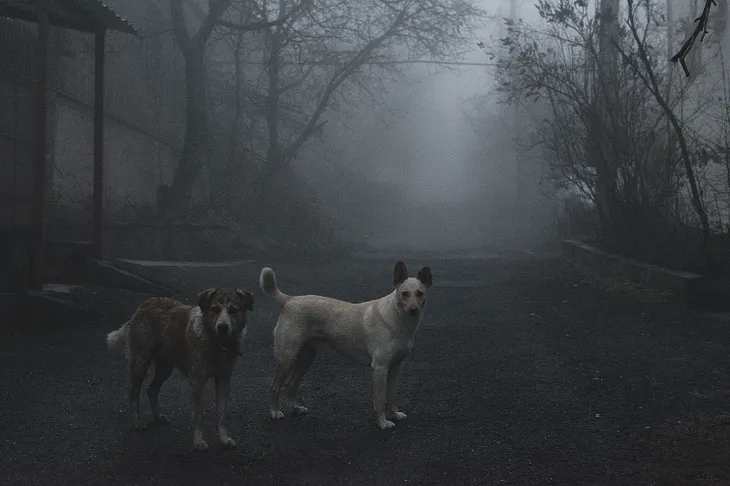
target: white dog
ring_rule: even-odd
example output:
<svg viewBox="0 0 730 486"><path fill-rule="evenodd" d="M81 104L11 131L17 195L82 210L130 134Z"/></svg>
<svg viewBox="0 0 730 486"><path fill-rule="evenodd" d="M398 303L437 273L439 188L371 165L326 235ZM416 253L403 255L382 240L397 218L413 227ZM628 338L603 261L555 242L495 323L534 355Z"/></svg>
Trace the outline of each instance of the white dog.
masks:
<svg viewBox="0 0 730 486"><path fill-rule="evenodd" d="M400 261L394 267L394 291L379 299L355 304L321 296L289 296L279 291L273 269L266 267L261 270L260 284L263 291L277 300L283 307L274 330L274 352L276 363L276 371L270 390L270 414L273 419L283 418L280 402L280 389L285 384L295 413L306 413L307 409L295 403L300 382L316 357L318 343L327 342L337 351L358 363L372 368L374 392L374 410L381 430L395 426L392 420L405 420L406 414L398 410L395 400L401 363L412 349L416 332L424 314L427 290L433 284L430 267L423 267L415 278L409 278L406 265Z"/></svg>

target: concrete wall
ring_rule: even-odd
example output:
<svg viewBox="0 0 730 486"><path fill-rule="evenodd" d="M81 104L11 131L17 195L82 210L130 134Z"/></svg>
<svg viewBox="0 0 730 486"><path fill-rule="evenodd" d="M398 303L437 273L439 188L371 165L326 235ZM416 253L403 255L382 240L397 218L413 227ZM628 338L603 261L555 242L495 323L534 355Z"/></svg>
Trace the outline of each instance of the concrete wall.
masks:
<svg viewBox="0 0 730 486"><path fill-rule="evenodd" d="M0 227L29 226L33 188L33 100L32 85L5 71L0 71L0 141Z"/></svg>
<svg viewBox="0 0 730 486"><path fill-rule="evenodd" d="M108 220L124 219L131 207L155 206L157 196L157 185L171 183L181 147L185 121L184 64L173 35L169 30L169 7L166 2L145 0L138 2L112 1L109 5L134 24L141 36L112 32L107 33L105 72L105 202ZM78 224L83 220L90 221L93 175L93 108L94 48L93 35L65 30L58 72L58 87L60 94L57 106L54 203L52 218L54 223Z"/></svg>
<svg viewBox="0 0 730 486"><path fill-rule="evenodd" d="M171 182L177 160L172 148L136 128L128 126L118 119L107 117L105 121L105 181L104 188L107 210L114 212L129 204L155 206L157 185ZM55 134L56 143L55 150L56 169L54 189L54 217L62 219L77 217L91 219L90 206L93 184L93 113L90 107L65 97L59 97L57 104L57 128ZM86 214L78 213L79 208Z"/></svg>

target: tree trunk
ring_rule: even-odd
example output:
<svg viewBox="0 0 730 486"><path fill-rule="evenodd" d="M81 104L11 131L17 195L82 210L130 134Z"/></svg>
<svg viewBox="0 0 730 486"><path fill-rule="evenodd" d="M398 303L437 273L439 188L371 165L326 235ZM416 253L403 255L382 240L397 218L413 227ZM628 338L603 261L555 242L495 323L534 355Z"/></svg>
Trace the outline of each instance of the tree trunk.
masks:
<svg viewBox="0 0 730 486"><path fill-rule="evenodd" d="M610 162L606 158L606 154L595 146L593 157L595 162L596 172L596 186L595 190L601 238L606 246L611 249L616 249L616 245L620 237L617 233L617 224L620 217L618 213L618 203L616 181L616 176L610 166ZM595 129L592 137L599 138L593 142L605 148L605 141L600 139L602 135L595 133Z"/></svg>
<svg viewBox="0 0 730 486"><path fill-rule="evenodd" d="M221 175L221 191L211 192L211 197L216 207L228 214L232 213L233 206L241 202L232 200L237 187L243 186L239 172L243 172L246 155L239 145L239 140L241 136L241 119L243 115L243 103L242 90L244 82L243 76L244 74L243 63L241 59L241 51L243 47L243 32L239 32L233 50L235 62L235 96L234 111L229 130L227 144L228 152L223 158L223 166Z"/></svg>
<svg viewBox="0 0 730 486"><path fill-rule="evenodd" d="M205 43L191 42L189 49L184 51L186 66L185 80L186 84L186 129L181 157L173 179L168 204L169 214L179 217L183 217L188 214L193 190L202 165L202 161L208 151L208 122L206 108L206 90L204 57Z"/></svg>
<svg viewBox="0 0 730 486"><path fill-rule="evenodd" d="M637 43L639 56L646 71L645 75L637 71L645 84L655 98L660 107L668 118L674 130L689 184L692 205L700 220L702 231L702 244L706 270L714 269L711 241L711 232L708 215L704 205L698 181L695 174L689 149L684 133L682 124L669 104L669 100L665 99L651 64L649 55L641 39L638 28L635 23L634 11L634 0L628 0L628 25L632 36Z"/></svg>
<svg viewBox="0 0 730 486"><path fill-rule="evenodd" d="M616 228L618 203L615 171L613 171L607 156L608 152L607 147L611 141L606 139L606 132L605 117L601 118L600 104L604 102L596 97L588 108L587 115L587 127L586 150L590 163L596 169L595 190L595 202L599 228L599 235L607 248L615 248L617 235L615 233ZM602 92L597 89L593 89L597 96L602 96Z"/></svg>
<svg viewBox="0 0 730 486"><path fill-rule="evenodd" d="M281 44L279 27L267 30L267 36L269 43L270 54L267 65L268 84L265 110L265 116L268 133L268 145L266 155L266 162L263 172L275 171L281 164L282 153L279 138L279 111L278 113L280 93L279 79ZM275 215L280 202L279 198L269 197L262 197L258 203L264 205L260 210L271 216ZM275 177L266 177L260 182L268 186L268 190L264 190L262 194L267 194L276 187Z"/></svg>

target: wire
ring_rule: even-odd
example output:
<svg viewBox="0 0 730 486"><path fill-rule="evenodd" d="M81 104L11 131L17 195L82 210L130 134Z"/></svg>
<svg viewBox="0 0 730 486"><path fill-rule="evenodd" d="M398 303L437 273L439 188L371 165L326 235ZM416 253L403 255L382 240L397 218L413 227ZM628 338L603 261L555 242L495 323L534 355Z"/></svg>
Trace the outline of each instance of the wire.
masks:
<svg viewBox="0 0 730 486"><path fill-rule="evenodd" d="M441 65L464 66L473 66L494 67L499 64L492 62L470 62L423 60L394 60L392 61L370 61L362 63L362 65L385 65L408 64L426 64ZM328 65L335 66L343 64L342 63L327 61L313 61L311 62L282 62L283 65L301 65L305 66L314 65ZM250 61L245 64L252 65L264 65L267 63L263 61ZM228 64L233 62L223 61L216 64Z"/></svg>

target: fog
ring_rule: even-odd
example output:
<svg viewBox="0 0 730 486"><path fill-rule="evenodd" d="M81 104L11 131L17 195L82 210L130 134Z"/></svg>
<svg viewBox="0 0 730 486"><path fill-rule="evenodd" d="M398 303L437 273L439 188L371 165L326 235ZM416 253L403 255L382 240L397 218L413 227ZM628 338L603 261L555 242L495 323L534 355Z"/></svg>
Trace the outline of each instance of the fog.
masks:
<svg viewBox="0 0 730 486"><path fill-rule="evenodd" d="M544 238L550 235L551 221L542 221L537 226L526 216L516 214L517 178L510 108L499 103L494 92L493 67L487 51L475 44L478 40L490 45L506 34L501 19L509 13L509 1L484 0L481 5L489 14L461 59L454 59L453 64L415 63L403 67L399 76L378 93L376 105L348 106L337 115L331 116L322 137L304 151L295 167L314 189L325 215L332 218L331 224L344 239L384 247L436 247L444 249L478 249L483 247L513 245L516 238ZM527 20L536 20L533 6L519 2L518 14ZM342 174L354 170L363 176L360 180L343 180ZM533 182L540 186L543 176L538 169ZM363 185L372 185L372 192L363 192ZM390 197L386 193L395 192L399 197Z"/></svg>
<svg viewBox="0 0 730 486"><path fill-rule="evenodd" d="M551 236L553 226L552 201L539 191L545 171L515 150L515 133L519 131L510 107L497 101L493 61L488 52L506 33L502 18L509 14L510 2L434 0L422 3L369 0L348 4L344 11L336 0L321 0L315 7L300 1L242 0L230 2L228 10L211 12L203 0L174 0L131 5L121 0L109 0L138 30L139 36L109 32L105 64L104 235L105 250L113 257L184 259L239 258L244 249L326 249L342 243L379 248L467 250L512 246ZM94 38L88 34L58 29L51 51L58 91L49 114L53 139L49 238L84 242L92 239L93 162ZM252 5L273 11L281 7L312 9L285 27L243 29L248 21L257 26L258 13L250 17ZM15 70L29 69L20 50L5 60ZM395 5L416 20L399 24L390 9ZM192 238L183 227L189 222L209 229ZM530 162L532 169L518 178L517 161ZM370 51L368 45L379 28L382 45ZM202 25L215 25L200 39ZM528 189L518 198L518 180ZM482 19L476 5L487 13Z"/></svg>

